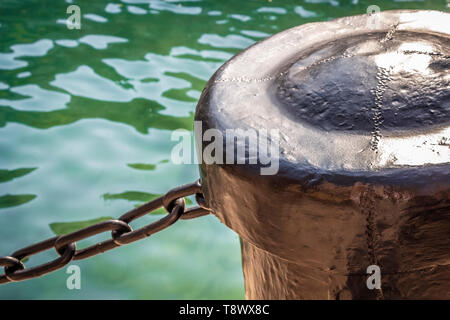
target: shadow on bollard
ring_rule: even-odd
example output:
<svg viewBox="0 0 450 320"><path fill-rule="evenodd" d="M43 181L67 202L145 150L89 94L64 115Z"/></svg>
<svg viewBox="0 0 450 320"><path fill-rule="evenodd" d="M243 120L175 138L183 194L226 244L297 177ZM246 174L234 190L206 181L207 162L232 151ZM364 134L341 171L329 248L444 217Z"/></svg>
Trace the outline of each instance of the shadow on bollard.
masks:
<svg viewBox="0 0 450 320"><path fill-rule="evenodd" d="M369 15L349 17L328 22L306 24L277 34L251 47L233 58L216 72L207 85L197 107L196 120L201 121L203 136L195 136L202 149L201 173L203 190L207 202L219 219L241 236L243 266L247 299L450 299L450 173L449 32L450 14L434 11L388 11L376 14L376 20Z"/></svg>

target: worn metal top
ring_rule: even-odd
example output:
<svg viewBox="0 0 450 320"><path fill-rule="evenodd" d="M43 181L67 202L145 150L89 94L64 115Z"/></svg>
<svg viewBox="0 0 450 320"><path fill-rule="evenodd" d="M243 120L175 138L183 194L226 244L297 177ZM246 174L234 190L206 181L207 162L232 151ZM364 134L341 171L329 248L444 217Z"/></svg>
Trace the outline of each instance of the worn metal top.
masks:
<svg viewBox="0 0 450 320"><path fill-rule="evenodd" d="M343 18L328 22L307 24L284 31L254 45L236 56L219 69L207 85L198 106L196 118L205 122L207 127L220 129L235 128L276 128L280 130L280 174L294 175L314 172L336 176L396 178L417 181L417 171L432 176L449 177L450 167L450 14L434 11L386 11L370 17L366 15Z"/></svg>

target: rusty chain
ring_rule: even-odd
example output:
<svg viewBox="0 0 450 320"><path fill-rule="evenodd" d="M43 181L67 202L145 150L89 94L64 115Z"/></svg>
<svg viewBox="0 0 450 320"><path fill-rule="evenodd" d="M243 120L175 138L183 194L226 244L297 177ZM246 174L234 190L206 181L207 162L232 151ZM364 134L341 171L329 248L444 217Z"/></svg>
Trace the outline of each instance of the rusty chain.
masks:
<svg viewBox="0 0 450 320"><path fill-rule="evenodd" d="M95 224L65 235L56 236L16 251L9 256L0 256L0 267L4 267L4 274L0 275L0 284L25 280L41 276L64 267L73 260L79 260L88 258L115 248L147 237L168 227L180 219L190 219L206 215L210 213L203 196L199 180L193 183L180 186L170 190L165 195L144 204L127 212L117 219L104 221ZM26 269L22 261L26 258L52 248L60 255L54 260L32 268ZM163 206L168 214L159 220L133 231L129 223ZM76 250L76 242L107 231L111 231L111 239L100 242L83 249ZM186 209L184 196L195 195L198 206Z"/></svg>

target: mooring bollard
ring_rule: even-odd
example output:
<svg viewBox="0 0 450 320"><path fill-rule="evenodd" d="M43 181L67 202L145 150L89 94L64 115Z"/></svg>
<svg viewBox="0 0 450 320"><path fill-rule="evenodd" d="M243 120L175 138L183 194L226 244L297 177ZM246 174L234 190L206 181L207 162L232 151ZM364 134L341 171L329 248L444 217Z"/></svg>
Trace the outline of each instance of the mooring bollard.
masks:
<svg viewBox="0 0 450 320"><path fill-rule="evenodd" d="M201 121L203 136L196 136L203 161L200 166L203 192L208 205L223 223L238 233L242 240L242 259L247 299L410 299L425 298L450 299L450 135L450 14L434 11L387 11L371 16L364 15L299 26L277 34L252 46L234 57L217 71L207 84L197 107L196 120Z"/></svg>

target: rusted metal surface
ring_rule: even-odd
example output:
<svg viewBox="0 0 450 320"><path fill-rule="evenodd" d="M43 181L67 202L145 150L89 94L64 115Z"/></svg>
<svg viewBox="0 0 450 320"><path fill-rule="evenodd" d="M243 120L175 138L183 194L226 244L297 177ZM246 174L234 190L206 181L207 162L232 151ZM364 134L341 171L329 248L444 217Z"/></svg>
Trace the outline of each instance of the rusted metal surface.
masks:
<svg viewBox="0 0 450 320"><path fill-rule="evenodd" d="M202 121L204 130L213 128L225 133L226 129L280 129L279 172L274 175L261 175L259 164L201 164L203 192L208 205L222 222L237 232L242 239L242 255L247 299L450 299L450 53L449 14L433 11L389 11L378 14L377 26L369 25L367 16L349 17L328 22L303 25L280 33L260 42L234 57L215 73L203 92L197 107L196 120ZM366 284L368 265L378 265L381 270L381 290L370 290Z"/></svg>
<svg viewBox="0 0 450 320"><path fill-rule="evenodd" d="M57 236L29 246L19 250L8 256L0 256L0 266L5 267L5 274L0 275L0 284L16 281L21 281L41 276L59 269L63 267L73 260L85 259L112 249L147 237L168 227L180 219L190 219L209 214L210 210L203 206L204 202L200 183L196 182L178 187L171 190L164 195L126 213L116 220L107 220L65 235ZM21 261L37 253L54 248L59 255L58 259L27 269ZM129 223L155 210L163 206L169 214L155 222L134 231ZM95 244L83 249L76 250L76 242L104 232L111 231L111 239ZM184 196L195 195L200 205L192 208L185 208Z"/></svg>

